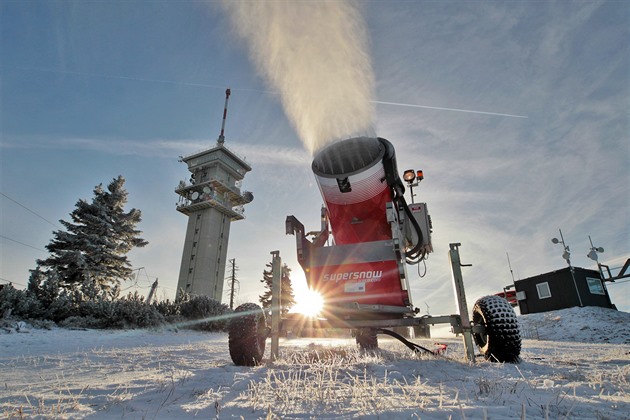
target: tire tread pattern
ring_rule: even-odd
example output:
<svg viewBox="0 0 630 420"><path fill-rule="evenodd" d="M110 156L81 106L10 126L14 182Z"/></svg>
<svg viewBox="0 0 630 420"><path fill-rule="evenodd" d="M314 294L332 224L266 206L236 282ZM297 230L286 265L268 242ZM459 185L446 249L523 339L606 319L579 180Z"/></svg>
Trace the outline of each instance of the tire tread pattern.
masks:
<svg viewBox="0 0 630 420"><path fill-rule="evenodd" d="M365 350L373 350L378 348L378 339L377 334L375 329L371 328L362 328L355 331L355 338L356 342L360 349Z"/></svg>
<svg viewBox="0 0 630 420"><path fill-rule="evenodd" d="M266 325L265 315L260 306L254 303L246 303L237 307L234 312L234 316L230 321L228 329L229 339L228 338L229 351L233 362L238 366L255 366L260 363L264 355L266 336L264 332Z"/></svg>
<svg viewBox="0 0 630 420"><path fill-rule="evenodd" d="M521 339L520 330L518 324L518 320L512 307L504 298L497 296L486 296L479 299L475 304L473 310L473 323L483 325L487 331L483 334L473 334L474 341L479 347L482 354L487 360L498 362L513 363L520 363Z"/></svg>

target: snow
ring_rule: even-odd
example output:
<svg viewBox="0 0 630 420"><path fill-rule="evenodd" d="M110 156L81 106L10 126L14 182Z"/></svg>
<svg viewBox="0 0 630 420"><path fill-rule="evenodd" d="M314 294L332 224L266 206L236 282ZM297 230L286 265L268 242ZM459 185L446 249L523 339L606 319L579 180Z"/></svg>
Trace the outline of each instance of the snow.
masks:
<svg viewBox="0 0 630 420"><path fill-rule="evenodd" d="M362 418L366 419L525 418L630 418L630 314L601 308L572 308L548 313L518 316L524 330L536 329L540 339L523 340L522 363L517 365L490 363L478 356L476 364L465 361L461 338L414 340L425 347L436 348L436 342L449 345L444 356L415 355L397 341L379 336L380 350L368 353L358 352L352 339L282 339L279 360L270 361L268 348L263 364L257 367L237 367L230 361L226 334L169 329L112 331L20 328L20 332L0 333L0 414L5 418L121 418L125 419L220 418Z"/></svg>
<svg viewBox="0 0 630 420"><path fill-rule="evenodd" d="M630 314L611 309L596 307L574 307L550 312L523 315L519 317L519 323L522 329L528 332L534 329L542 340L568 341L630 344Z"/></svg>

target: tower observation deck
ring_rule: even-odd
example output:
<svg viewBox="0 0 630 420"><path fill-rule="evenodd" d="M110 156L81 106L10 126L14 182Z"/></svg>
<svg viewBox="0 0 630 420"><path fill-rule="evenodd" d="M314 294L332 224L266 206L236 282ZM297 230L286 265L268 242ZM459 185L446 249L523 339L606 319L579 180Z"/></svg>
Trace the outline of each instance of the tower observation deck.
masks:
<svg viewBox="0 0 630 420"><path fill-rule="evenodd" d="M224 146L223 130L215 147L181 158L188 166L191 175L189 183L182 180L174 191L180 196L175 208L188 217L188 222L178 281L178 289L194 295L205 295L219 301L222 299L229 234L231 221L244 219L244 205L253 200L253 194L248 191L241 191L242 180L247 172L251 171L251 167L246 161ZM229 90L225 93L229 96Z"/></svg>

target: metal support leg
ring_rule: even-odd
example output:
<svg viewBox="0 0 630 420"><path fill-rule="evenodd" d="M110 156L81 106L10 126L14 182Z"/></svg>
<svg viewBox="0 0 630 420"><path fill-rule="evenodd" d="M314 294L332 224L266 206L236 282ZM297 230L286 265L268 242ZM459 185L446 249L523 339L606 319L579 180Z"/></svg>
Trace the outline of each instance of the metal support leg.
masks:
<svg viewBox="0 0 630 420"><path fill-rule="evenodd" d="M279 251L272 251L272 273L273 275L272 280L271 313L272 311L271 320L271 356L272 360L276 360L278 358L279 350L279 330L281 314L281 280L282 276L281 259L279 255Z"/></svg>
<svg viewBox="0 0 630 420"><path fill-rule="evenodd" d="M456 302L459 310L459 314L461 318L463 340L467 359L474 362L475 360L475 351L472 338L472 330L469 316L464 288L461 266L470 266L470 264L465 265L461 263L458 247L462 245L459 243L450 243L449 258L451 264L454 288L456 298Z"/></svg>

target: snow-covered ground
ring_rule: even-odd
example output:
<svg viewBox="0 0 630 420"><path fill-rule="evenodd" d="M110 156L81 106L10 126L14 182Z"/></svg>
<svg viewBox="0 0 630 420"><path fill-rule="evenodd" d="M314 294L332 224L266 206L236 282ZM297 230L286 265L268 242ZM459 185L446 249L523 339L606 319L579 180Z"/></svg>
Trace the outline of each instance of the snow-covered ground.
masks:
<svg viewBox="0 0 630 420"><path fill-rule="evenodd" d="M573 308L565 310L518 317L524 329L537 332L540 340L527 339L523 341L522 363L516 365L485 362L480 357L474 365L465 360L461 340L453 336L447 339L417 340L422 346L434 348L436 342L449 344L445 357L426 355L415 356L399 342L379 337L380 351L373 353L358 352L352 339L293 339L281 341L281 358L276 361L266 360L258 368L238 367L231 362L227 348L227 335L178 330L146 331L122 331L30 330L26 333L0 331L0 415L4 418L122 418L126 419L219 418L378 418L382 419L509 418L630 418L630 314L599 308Z"/></svg>

